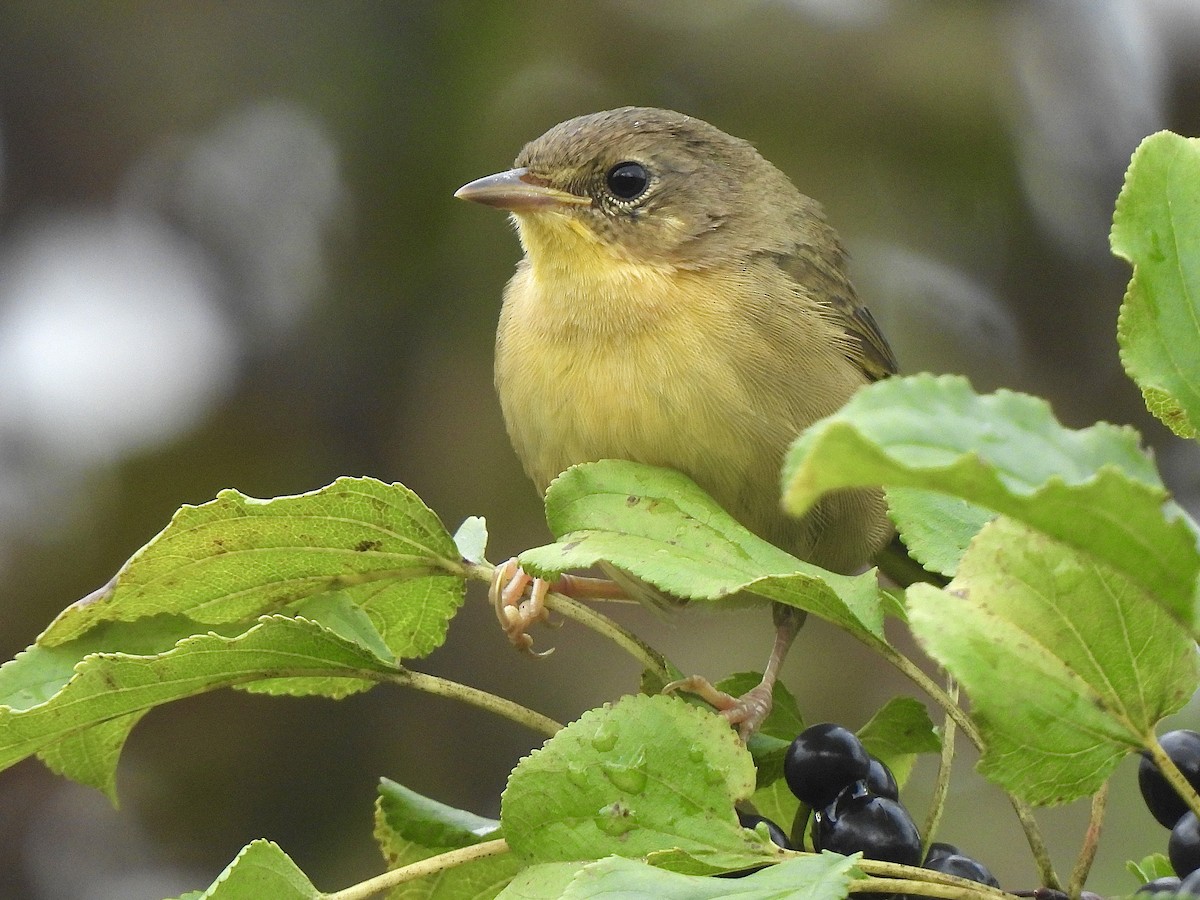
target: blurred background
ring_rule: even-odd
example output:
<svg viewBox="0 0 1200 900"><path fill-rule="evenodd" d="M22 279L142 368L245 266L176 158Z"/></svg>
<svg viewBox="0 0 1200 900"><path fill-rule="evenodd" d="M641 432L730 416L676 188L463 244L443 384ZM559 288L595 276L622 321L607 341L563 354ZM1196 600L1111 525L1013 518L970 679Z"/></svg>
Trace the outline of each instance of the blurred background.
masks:
<svg viewBox="0 0 1200 900"><path fill-rule="evenodd" d="M757 0L559 3L404 2L43 2L0 4L0 659L17 654L61 608L104 582L185 503L203 503L228 486L262 498L314 489L345 473L407 483L454 529L467 514L487 516L494 562L547 539L539 502L510 450L491 385L492 339L501 292L520 250L501 215L450 198L461 183L507 167L522 145L565 117L626 104L675 107L748 139L824 206L846 240L860 293L890 336L905 371L965 372L980 390L1006 386L1047 395L1065 423L1130 422L1142 429L1184 505L1200 511L1200 459L1150 420L1116 359L1115 318L1129 272L1107 250L1111 210L1129 155L1144 135L1161 128L1200 134L1200 5L1193 0ZM442 701L383 688L342 701L270 699L223 691L151 712L132 734L119 769L120 809L29 761L0 774L0 897L151 900L206 886L248 840L274 838L325 891L380 872L370 811L380 775L483 815L496 815L506 773L538 739L512 725ZM636 665L575 626L535 634L555 655L536 662L512 652L474 585L445 647L415 667L495 690L563 721L637 687ZM810 625L783 673L811 722L831 718L856 729L904 684L849 639ZM687 669L714 676L761 667L770 644L770 615L687 612L668 623L624 607L613 613ZM964 750L941 837L981 857L1010 889L1033 887L1034 869L1004 798L974 775ZM1136 799L1134 759L1117 770L1110 818L1090 888L1109 894L1133 889L1123 861L1166 849L1166 836ZM1069 873L1087 814L1082 804L1043 814L1060 872ZM922 764L905 795L920 821L929 795L933 764Z"/></svg>

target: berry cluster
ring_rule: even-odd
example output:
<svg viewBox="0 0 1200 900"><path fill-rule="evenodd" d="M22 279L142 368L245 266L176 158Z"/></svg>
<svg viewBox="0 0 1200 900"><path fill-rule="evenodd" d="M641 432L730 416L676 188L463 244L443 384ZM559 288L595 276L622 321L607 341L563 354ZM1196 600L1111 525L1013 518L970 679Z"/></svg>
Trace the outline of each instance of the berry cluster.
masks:
<svg viewBox="0 0 1200 900"><path fill-rule="evenodd" d="M1143 754L1138 773L1139 786L1148 809L1158 822L1171 830L1168 846L1168 857L1177 876L1155 879L1138 889L1139 894L1163 894L1200 896L1200 821L1169 783L1149 754ZM1168 732L1160 738L1160 745L1194 789L1200 790L1200 733L1188 729Z"/></svg>
<svg viewBox="0 0 1200 900"><path fill-rule="evenodd" d="M896 780L886 765L868 753L859 739L845 727L825 722L805 729L791 744L784 761L784 776L795 797L814 811L810 838L814 849L849 854L861 851L866 858L921 867L996 887L999 883L981 863L961 853L955 846L943 843L932 843L922 863L920 833L900 800ZM738 814L743 826L750 828L765 820L773 842L790 849L786 835L776 824L757 816Z"/></svg>

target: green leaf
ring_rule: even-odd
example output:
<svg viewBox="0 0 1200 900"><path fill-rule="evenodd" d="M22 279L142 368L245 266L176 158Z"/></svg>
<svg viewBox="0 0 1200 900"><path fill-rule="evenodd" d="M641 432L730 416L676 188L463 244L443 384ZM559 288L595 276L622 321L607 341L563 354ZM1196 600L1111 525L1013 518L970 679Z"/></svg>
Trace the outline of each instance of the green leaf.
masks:
<svg viewBox="0 0 1200 900"><path fill-rule="evenodd" d="M314 596L298 603L289 612L294 616L316 622L346 640L372 652L383 662L391 664L396 661L396 656L383 640L368 611L342 592L331 592Z"/></svg>
<svg viewBox="0 0 1200 900"><path fill-rule="evenodd" d="M497 896L505 900L560 900L573 878L586 864L579 861L548 863L525 867L515 876L510 884Z"/></svg>
<svg viewBox="0 0 1200 900"><path fill-rule="evenodd" d="M737 522L686 476L674 471L621 460L604 460L571 467L551 484L546 495L547 520L558 542L520 554L519 562L528 573L550 578L570 569L587 568L603 560L676 597L693 600L714 600L747 591L809 611L856 633L883 641L883 615L874 572L853 576L838 575L802 561L760 539Z"/></svg>
<svg viewBox="0 0 1200 900"><path fill-rule="evenodd" d="M889 512L910 555L928 570L952 577L962 556L970 542L986 522L995 516L992 511L967 502L961 498L926 490L896 487L886 491Z"/></svg>
<svg viewBox="0 0 1200 900"><path fill-rule="evenodd" d="M1146 138L1136 150L1117 201L1110 240L1113 252L1133 265L1133 272L1118 320L1118 340L1125 370L1141 389L1148 409L1181 437L1200 437L1200 214L1200 140L1163 131Z"/></svg>
<svg viewBox="0 0 1200 900"><path fill-rule="evenodd" d="M0 707L0 769L62 741L84 740L69 752L50 756L67 776L110 792L117 751L139 716L155 706L211 690L265 678L293 675L326 679L368 679L401 671L313 622L276 616L266 617L243 634L230 638L212 634L185 639L168 652L147 656L119 653L93 654L79 663L70 681L46 701L23 709ZM94 738L80 739L81 734L100 725L106 765L97 770L94 758L85 765L73 765L83 747L96 748Z"/></svg>
<svg viewBox="0 0 1200 900"><path fill-rule="evenodd" d="M756 791L783 777L783 766L787 751L792 742L761 732L750 736L746 747L751 753L756 769Z"/></svg>
<svg viewBox="0 0 1200 900"><path fill-rule="evenodd" d="M160 616L134 623L105 623L80 638L57 647L31 646L0 667L0 706L19 711L43 704L60 691L71 679L82 659L105 650L117 651L132 655L155 655L170 650L180 640L197 632L197 623L180 616ZM117 800L113 776L117 760L127 737L144 711L90 727L39 751L37 755L52 771L102 790L116 806Z"/></svg>
<svg viewBox="0 0 1200 900"><path fill-rule="evenodd" d="M1195 643L1134 580L1012 520L1001 518L984 527L962 562L955 580L943 591L921 583L909 589L910 624L919 641L970 693L972 714L986 742L980 772L1031 803L1043 805L1065 802L1097 791L1122 756L1151 738L1156 722L1184 705L1198 685Z"/></svg>
<svg viewBox="0 0 1200 900"><path fill-rule="evenodd" d="M317 623L342 638L373 653L380 661L390 666L396 661L366 611L343 593L336 592L314 596L298 603L289 611L293 616ZM233 686L248 693L275 696L322 696L337 700L373 688L372 682L359 679L313 677L267 678Z"/></svg>
<svg viewBox="0 0 1200 900"><path fill-rule="evenodd" d="M203 900L300 900L319 900L323 896L290 858L275 843L260 839L247 845L204 893L197 895Z"/></svg>
<svg viewBox="0 0 1200 900"><path fill-rule="evenodd" d="M50 647L34 644L0 666L0 705L20 710L41 704L56 694L73 677L77 664L89 655L102 652L118 652L134 655L154 655L170 650L178 641L204 630L194 621L182 616L159 616L133 623L116 622L104 623L80 638L58 646ZM244 631L245 627L230 628L231 635Z"/></svg>
<svg viewBox="0 0 1200 900"><path fill-rule="evenodd" d="M394 656L424 656L442 643L447 623L462 601L464 582L458 550L436 516L407 488L366 478L342 478L325 488L301 495L259 501L232 490L222 491L213 502L180 508L168 526L125 565L111 584L64 610L39 639L40 645L57 646L79 637L105 621L135 621L148 616L179 613L207 626L246 623L322 594L337 592L364 610Z"/></svg>
<svg viewBox="0 0 1200 900"><path fill-rule="evenodd" d="M38 752L37 757L54 773L101 790L115 807L119 805L116 789L115 774L120 754L131 731L148 709L92 726L81 732L73 734Z"/></svg>
<svg viewBox="0 0 1200 900"><path fill-rule="evenodd" d="M809 427L793 445L785 466L785 507L802 516L824 492L840 488L878 485L939 491L1015 518L1117 569L1151 594L1192 631L1198 629L1194 598L1200 565L1195 536L1184 515L1170 503L1151 460L1141 451L1135 431L1102 423L1077 432L1060 426L1043 400L1007 391L977 396L962 377L920 375L887 379L860 390L841 411Z"/></svg>
<svg viewBox="0 0 1200 900"><path fill-rule="evenodd" d="M516 855L531 863L600 858L609 855L640 857L652 851L679 848L698 856L760 852L767 861L775 856L756 834L739 827L733 803L751 795L756 777L750 757L725 719L670 696L627 696L613 706L590 710L517 764L502 798L501 817L506 838Z"/></svg>
<svg viewBox="0 0 1200 900"><path fill-rule="evenodd" d="M390 870L452 850L499 837L499 822L442 804L385 778L381 780L375 814L375 835ZM498 895L520 869L520 862L510 853L470 861L394 888L388 896L394 898L450 900L455 897L482 900Z"/></svg>
<svg viewBox="0 0 1200 900"><path fill-rule="evenodd" d="M910 697L897 697L888 701L857 733L867 750L889 767L901 788L905 784L919 753L939 753L941 742L924 704Z"/></svg>
<svg viewBox="0 0 1200 900"><path fill-rule="evenodd" d="M656 868L635 860L611 857L587 865L572 872L564 867L535 866L525 871L501 896L507 900L542 900L553 897L565 900L616 900L620 898L653 897L662 900L713 900L732 896L746 900L844 900L851 881L864 876L855 868L855 859L829 853L792 858L735 880L681 874Z"/></svg>
<svg viewBox="0 0 1200 900"><path fill-rule="evenodd" d="M484 839L495 839L501 822L440 803L387 778L381 778L377 806L377 824L383 826L389 835L430 848L451 849L472 845Z"/></svg>
<svg viewBox="0 0 1200 900"><path fill-rule="evenodd" d="M1161 853L1156 853L1145 857L1139 861L1127 861L1126 870L1138 880L1139 885L1149 882L1161 877L1172 877L1175 873L1167 856Z"/></svg>

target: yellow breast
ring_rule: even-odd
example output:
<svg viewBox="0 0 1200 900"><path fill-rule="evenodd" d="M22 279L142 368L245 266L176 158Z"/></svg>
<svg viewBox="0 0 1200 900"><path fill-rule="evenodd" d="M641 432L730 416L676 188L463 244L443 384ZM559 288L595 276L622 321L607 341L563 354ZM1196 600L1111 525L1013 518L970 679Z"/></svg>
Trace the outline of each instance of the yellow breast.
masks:
<svg viewBox="0 0 1200 900"><path fill-rule="evenodd" d="M588 232L558 223L547 229L522 220L521 235L527 254L507 288L497 336L495 379L507 427L516 452L539 491L571 464L617 457L670 468L686 473L749 529L804 558L844 572L856 568L885 540L888 530L880 492L853 491L834 494L800 522L782 515L779 503L779 474L786 448L803 428L840 407L866 379L840 349L844 334L825 310L770 262L699 270L650 264L626 258Z"/></svg>
<svg viewBox="0 0 1200 900"><path fill-rule="evenodd" d="M702 443L715 445L713 430L747 404L737 380L714 347L714 330L720 330L710 308L684 302L676 279L664 272L629 272L606 279L602 289L583 293L577 280L541 279L527 266L518 273L508 290L497 341L496 380L505 418L518 453L539 489L570 464L602 458L622 458L688 469L681 456L701 432L708 434Z"/></svg>
<svg viewBox="0 0 1200 900"><path fill-rule="evenodd" d="M522 236L529 254L508 286L497 337L496 383L510 436L525 469L540 490L569 465L604 458L620 458L674 468L689 475L746 524L763 535L775 535L795 524L784 522L778 508L778 478L784 450L802 427L842 403L852 387L840 389L841 398L830 398L830 390L798 390L789 377L797 370L795 353L809 352L822 323L799 309L784 317L793 333L766 340L753 305L789 304L791 297L766 297L740 271L697 271L651 265L615 256L610 247L591 240L586 232L564 236L562 227L533 238L523 222ZM559 241L557 246L529 245L539 240Z"/></svg>

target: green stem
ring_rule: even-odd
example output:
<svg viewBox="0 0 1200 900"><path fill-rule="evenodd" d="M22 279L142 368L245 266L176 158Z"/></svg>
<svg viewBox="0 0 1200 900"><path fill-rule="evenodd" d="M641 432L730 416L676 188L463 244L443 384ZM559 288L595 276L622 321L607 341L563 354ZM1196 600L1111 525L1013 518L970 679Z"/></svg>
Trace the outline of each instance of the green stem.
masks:
<svg viewBox="0 0 1200 900"><path fill-rule="evenodd" d="M1183 800L1191 811L1200 817L1200 797L1187 779L1164 750L1154 734L1150 732L1144 740L1144 747L1150 754L1156 766L1172 787Z"/></svg>
<svg viewBox="0 0 1200 900"><path fill-rule="evenodd" d="M976 727L953 697L907 657L886 642L872 639L867 641L868 645L874 649L926 693L964 733L971 743L981 750L984 748L982 737Z"/></svg>
<svg viewBox="0 0 1200 900"><path fill-rule="evenodd" d="M885 891L880 885L890 885L892 889L887 893L904 894L920 894L925 896L979 899L1012 900L1013 895L1000 889L958 877L919 867L865 859L856 861L856 867L869 875L878 877L863 881L852 882L851 893L862 890L879 893Z"/></svg>
<svg viewBox="0 0 1200 900"><path fill-rule="evenodd" d="M460 701L503 717L549 736L553 736L564 727L556 721L507 699L476 688L435 676L405 669L393 675L385 676L385 680L429 693Z"/></svg>
<svg viewBox="0 0 1200 900"><path fill-rule="evenodd" d="M1079 900L1098 848L1110 786L1106 781L1097 793L1093 796L1088 826L1082 847L1071 874L1067 889L1068 896L1073 900Z"/></svg>
<svg viewBox="0 0 1200 900"><path fill-rule="evenodd" d="M922 859L924 859L934 839L943 814L948 793L955 750L956 725L954 719L947 714L943 724L941 754L934 792L924 830L924 837L922 845ZM958 695L957 685L952 679L948 679L947 694L957 705Z"/></svg>
<svg viewBox="0 0 1200 900"><path fill-rule="evenodd" d="M985 749L982 736L974 724L953 698L913 662L889 644L870 637L865 642L922 689L963 732L966 737L981 751ZM1032 813L1026 804L1009 793L1009 798L1017 815L1038 868L1044 886L1061 890L1061 884L1054 870L1048 850Z"/></svg>
<svg viewBox="0 0 1200 900"><path fill-rule="evenodd" d="M556 592L547 595L547 608L585 626L611 641L637 660L642 667L650 671L664 682L668 682L677 677L672 668L662 655L613 620L591 607Z"/></svg>
<svg viewBox="0 0 1200 900"><path fill-rule="evenodd" d="M322 895L322 900L364 900L389 889L416 879L435 874L465 863L508 852L509 848L505 840L499 839L468 846L443 853L382 874L342 890Z"/></svg>
<svg viewBox="0 0 1200 900"><path fill-rule="evenodd" d="M789 840L794 848L806 848L805 838L812 812L811 807L801 801L795 811L789 832Z"/></svg>
<svg viewBox="0 0 1200 900"><path fill-rule="evenodd" d="M1030 808L1026 803L1010 793L1008 796L1025 834L1027 842L1033 855L1043 886L1056 890L1062 891L1062 884L1054 870L1050 855Z"/></svg>
<svg viewBox="0 0 1200 900"><path fill-rule="evenodd" d="M1000 897L1012 900L1012 896L999 891L995 894L985 893L979 889L980 885L971 881L968 886L936 884L928 881L905 879L879 878L853 880L849 885L849 896L860 896L871 893L877 893L889 896L920 896L938 898L946 900L978 900L982 897Z"/></svg>

